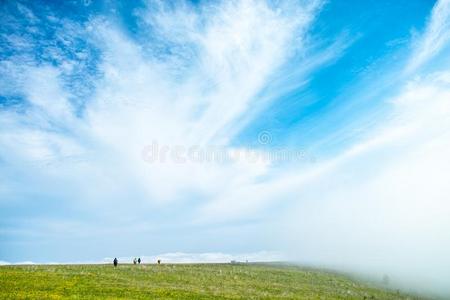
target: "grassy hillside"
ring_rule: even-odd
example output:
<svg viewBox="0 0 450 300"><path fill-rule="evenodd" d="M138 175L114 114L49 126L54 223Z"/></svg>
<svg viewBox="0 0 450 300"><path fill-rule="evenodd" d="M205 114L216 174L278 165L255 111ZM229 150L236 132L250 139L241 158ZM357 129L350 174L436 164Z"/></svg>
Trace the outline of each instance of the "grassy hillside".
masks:
<svg viewBox="0 0 450 300"><path fill-rule="evenodd" d="M388 291L366 285L343 276L327 272L296 267L255 264L196 264L178 265L164 264L159 266L155 265L119 265L116 269L111 265L86 265L4 266L0 267L0 299L59 299L63 298L80 299L114 299L118 298L129 299L409 299L405 296L394 291Z"/></svg>

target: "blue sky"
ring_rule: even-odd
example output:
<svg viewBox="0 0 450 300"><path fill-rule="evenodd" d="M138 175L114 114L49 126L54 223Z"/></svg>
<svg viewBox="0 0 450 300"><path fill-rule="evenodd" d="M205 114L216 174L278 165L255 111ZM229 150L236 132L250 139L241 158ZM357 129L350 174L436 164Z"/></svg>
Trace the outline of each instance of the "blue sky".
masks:
<svg viewBox="0 0 450 300"><path fill-rule="evenodd" d="M2 1L0 13L0 262L92 261L114 256L153 255L176 252L195 253L281 253L286 259L370 273L385 272L396 275L399 285L419 282L446 290L450 262L443 253L450 248L446 177L450 174L449 146L450 38L450 4L449 0L345 1L298 0L274 1L146 1L128 2L77 0L57 3L49 1ZM218 152L227 156L226 160L204 158ZM433 275L422 275L431 268Z"/></svg>

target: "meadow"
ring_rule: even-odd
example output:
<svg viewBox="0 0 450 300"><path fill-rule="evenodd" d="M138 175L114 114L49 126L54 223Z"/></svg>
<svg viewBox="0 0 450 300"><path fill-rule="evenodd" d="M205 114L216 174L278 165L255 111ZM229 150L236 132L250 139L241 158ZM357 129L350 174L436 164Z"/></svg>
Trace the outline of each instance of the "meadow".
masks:
<svg viewBox="0 0 450 300"><path fill-rule="evenodd" d="M394 290L389 290L356 280L345 275L326 271L294 266L269 264L198 264L126 265L122 264L115 268L111 265L46 265L0 266L0 299L420 299L416 296L409 296Z"/></svg>

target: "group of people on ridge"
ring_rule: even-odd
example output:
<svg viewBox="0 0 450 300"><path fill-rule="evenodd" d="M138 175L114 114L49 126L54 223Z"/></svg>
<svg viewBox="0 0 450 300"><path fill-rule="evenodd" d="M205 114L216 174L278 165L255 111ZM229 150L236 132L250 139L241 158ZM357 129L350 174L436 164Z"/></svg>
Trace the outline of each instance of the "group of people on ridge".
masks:
<svg viewBox="0 0 450 300"><path fill-rule="evenodd" d="M133 264L141 264L142 261L140 257L138 258L134 258L133 260ZM118 264L118 259L116 258L114 258L113 263L113 264L116 268ZM157 264L161 264L161 260L159 258L157 261Z"/></svg>

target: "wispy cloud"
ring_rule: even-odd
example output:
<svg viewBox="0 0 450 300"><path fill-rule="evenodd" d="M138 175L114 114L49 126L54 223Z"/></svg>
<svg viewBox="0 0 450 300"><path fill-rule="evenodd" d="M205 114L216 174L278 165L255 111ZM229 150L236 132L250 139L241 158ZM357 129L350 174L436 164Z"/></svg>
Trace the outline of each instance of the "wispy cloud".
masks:
<svg viewBox="0 0 450 300"><path fill-rule="evenodd" d="M154 216L154 207L173 212L175 216L188 213L187 224L207 213L211 221L215 217L206 207L239 190L255 189L259 177L268 174L271 163L239 161L179 164L173 161L150 164L142 157L145 147L155 141L164 146L220 146L231 151L252 151L235 149L231 143L238 131L232 130L245 119L249 122L250 113L276 98L260 96L264 88L278 74L295 69L288 61L295 58L298 63L297 73L303 68L298 57L305 54L309 44L306 34L321 5L320 1L271 3L258 1L237 1L198 6L186 3L179 6L150 1L146 7L135 10L141 31L138 38L132 36L111 17L94 17L80 24L67 19L58 19L52 14L31 18L26 22L40 24L51 22L49 29L58 43L45 43L42 36L31 33L23 36L23 43L17 44L13 33L6 36L22 54L21 58L13 55L3 60L1 72L6 76L2 94L23 98L18 106L9 106L1 112L0 136L2 164L3 198L16 203L31 194L48 210L39 216L46 222L34 220L39 223L62 222L74 207L88 218L102 218L110 227L111 218L142 220ZM315 67L333 58L332 52L326 51L324 59L315 54ZM192 203L187 212L177 208L161 208L168 204L185 206L186 201ZM256 207L260 201L249 199L246 206ZM98 53L98 60L86 65L93 53ZM11 190L11 186L27 186L26 190ZM50 56L32 56L43 51ZM78 45L78 38L90 44ZM64 33L57 29L58 25L65 27ZM61 206L64 213L52 210ZM91 94L84 95L82 91L91 90ZM283 88L283 81L278 81L278 87ZM230 200L229 205L236 206L236 202ZM86 66L80 74L79 66ZM19 14L26 12L19 7ZM224 212L216 211L217 217Z"/></svg>
<svg viewBox="0 0 450 300"><path fill-rule="evenodd" d="M439 0L434 7L427 25L425 33L419 38L413 46L414 48L414 52L406 69L407 72L411 73L423 65L432 58L440 53L443 49L447 47L450 39L450 35L449 31L450 27L450 1L446 0Z"/></svg>

